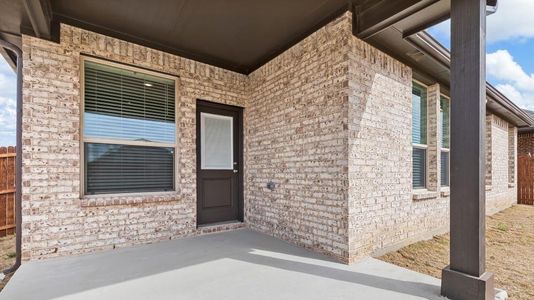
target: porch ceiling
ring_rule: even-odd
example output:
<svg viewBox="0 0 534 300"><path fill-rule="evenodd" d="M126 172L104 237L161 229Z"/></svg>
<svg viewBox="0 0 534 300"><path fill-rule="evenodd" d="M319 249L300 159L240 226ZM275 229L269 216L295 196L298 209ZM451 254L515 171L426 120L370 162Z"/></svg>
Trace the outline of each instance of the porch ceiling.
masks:
<svg viewBox="0 0 534 300"><path fill-rule="evenodd" d="M66 23L107 35L242 73L248 74L342 13L349 10L354 12L354 34L395 57L410 60L418 54L402 39L450 17L450 0L240 0L155 0L151 1L135 0L0 0L0 38L21 47L21 33L58 41L58 23ZM435 68L427 71L440 81L446 81L448 74L445 69ZM0 54L14 62L14 56L0 48ZM496 0L488 0L488 5L493 5Z"/></svg>
<svg viewBox="0 0 534 300"><path fill-rule="evenodd" d="M435 19L447 14L450 0L296 0L289 1L283 0L156 0L152 1L134 0L109 0L105 1L83 0L0 0L0 38L20 46L20 33L53 40L58 40L58 24L62 22L192 59L246 74L251 72L344 12L354 10L358 15L354 33L362 38L373 36L401 20L406 28L413 29L433 23Z"/></svg>
<svg viewBox="0 0 534 300"><path fill-rule="evenodd" d="M248 73L325 24L348 9L349 0L277 0L261 1L239 0L155 0L151 1L137 0L109 0L105 1L83 0L0 0L0 29L4 36L20 44L17 37L8 34L20 32L38 36L39 14L51 17L53 23L62 22L140 44L242 73ZM46 28L42 37L47 38Z"/></svg>

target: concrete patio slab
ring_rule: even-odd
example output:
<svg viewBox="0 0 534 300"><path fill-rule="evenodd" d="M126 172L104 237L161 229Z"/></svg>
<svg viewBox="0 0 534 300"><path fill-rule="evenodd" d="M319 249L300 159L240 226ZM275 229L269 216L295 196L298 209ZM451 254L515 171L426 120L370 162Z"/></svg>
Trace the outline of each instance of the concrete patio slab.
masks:
<svg viewBox="0 0 534 300"><path fill-rule="evenodd" d="M349 266L336 262L329 258L289 244L281 240L246 229L224 233L181 239L87 255L24 263L0 294L0 300L52 299L269 299L440 299L440 280L370 258Z"/></svg>

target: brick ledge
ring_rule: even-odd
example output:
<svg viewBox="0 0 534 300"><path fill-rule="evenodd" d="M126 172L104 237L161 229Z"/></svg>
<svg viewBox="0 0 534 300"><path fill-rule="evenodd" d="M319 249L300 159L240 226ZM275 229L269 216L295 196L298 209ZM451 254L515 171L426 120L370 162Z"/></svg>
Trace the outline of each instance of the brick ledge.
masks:
<svg viewBox="0 0 534 300"><path fill-rule="evenodd" d="M246 224L243 222L239 221L235 220L237 221L226 222L207 225L197 227L197 234L199 235L203 235L223 232L246 228Z"/></svg>
<svg viewBox="0 0 534 300"><path fill-rule="evenodd" d="M449 197L450 195L450 188L448 187L442 187L440 191L440 195L442 198Z"/></svg>
<svg viewBox="0 0 534 300"><path fill-rule="evenodd" d="M170 202L179 201L181 198L179 192L171 192L141 193L127 194L99 195L88 195L84 196L80 199L82 207L96 207L103 206L126 205L132 205L150 203Z"/></svg>
<svg viewBox="0 0 534 300"><path fill-rule="evenodd" d="M438 197L438 193L433 191L431 191L424 189L426 190L414 190L412 193L412 199L417 201L420 200L437 199Z"/></svg>

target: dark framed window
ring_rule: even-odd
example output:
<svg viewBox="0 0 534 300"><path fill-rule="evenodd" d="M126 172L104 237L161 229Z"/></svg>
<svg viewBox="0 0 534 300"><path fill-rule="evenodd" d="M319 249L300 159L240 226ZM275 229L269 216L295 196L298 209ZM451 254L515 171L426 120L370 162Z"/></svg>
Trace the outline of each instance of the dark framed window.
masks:
<svg viewBox="0 0 534 300"><path fill-rule="evenodd" d="M427 89L422 85L414 82L412 92L412 132L413 158L412 162L413 170L413 188L426 188L426 183L427 147L428 149L427 140Z"/></svg>
<svg viewBox="0 0 534 300"><path fill-rule="evenodd" d="M450 169L450 106L450 100L442 95L440 98L440 124L441 154L441 186L449 186L450 182L450 175L449 177Z"/></svg>
<svg viewBox="0 0 534 300"><path fill-rule="evenodd" d="M83 156L84 194L103 194L167 191L175 190L176 115L175 110L175 78L131 67L84 57L82 61L84 110L83 111Z"/></svg>

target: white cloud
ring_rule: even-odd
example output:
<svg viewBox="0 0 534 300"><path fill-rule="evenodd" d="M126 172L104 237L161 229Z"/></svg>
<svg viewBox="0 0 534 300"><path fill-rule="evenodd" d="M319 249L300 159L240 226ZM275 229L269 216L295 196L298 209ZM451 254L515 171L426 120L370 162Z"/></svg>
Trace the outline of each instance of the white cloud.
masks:
<svg viewBox="0 0 534 300"><path fill-rule="evenodd" d="M10 68L5 60L0 56L0 97L9 98L15 98L16 92L16 75ZM0 108L1 110L1 105Z"/></svg>
<svg viewBox="0 0 534 300"><path fill-rule="evenodd" d="M510 40L522 41L529 38L534 38L534 0L500 0L497 12L487 18L487 42L492 43ZM448 37L450 37L450 19L435 26L430 30L433 34Z"/></svg>
<svg viewBox="0 0 534 300"><path fill-rule="evenodd" d="M524 96L513 86L510 84L499 84L495 86L495 87L506 96L511 100L514 102L521 102Z"/></svg>
<svg viewBox="0 0 534 300"><path fill-rule="evenodd" d="M16 103L14 99L8 98L0 97L0 146L14 145L15 138L16 124Z"/></svg>
<svg viewBox="0 0 534 300"><path fill-rule="evenodd" d="M6 61L5 61L3 57L0 56L0 73L7 73L9 71L13 72L13 71Z"/></svg>
<svg viewBox="0 0 534 300"><path fill-rule="evenodd" d="M534 1L530 0L500 0L497 13L488 17L487 22L488 42L495 42L520 38L534 38L534 20L533 16L534 12Z"/></svg>
<svg viewBox="0 0 534 300"><path fill-rule="evenodd" d="M507 50L499 50L495 52L487 54L487 69L488 75L492 76L499 80L513 83L514 86L523 91L534 92L534 74L527 74L522 67L518 64Z"/></svg>
<svg viewBox="0 0 534 300"><path fill-rule="evenodd" d="M16 90L16 75L14 74L10 75L8 74L0 73L0 95L10 94L14 94Z"/></svg>
<svg viewBox="0 0 534 300"><path fill-rule="evenodd" d="M2 57L0 57L0 146L15 145L16 119L16 104L15 100L16 90L16 75Z"/></svg>
<svg viewBox="0 0 534 300"><path fill-rule="evenodd" d="M534 93L521 93L517 88L510 84L499 84L494 86L500 91L508 98L522 108L532 110L534 110Z"/></svg>
<svg viewBox="0 0 534 300"><path fill-rule="evenodd" d="M487 73L501 82L495 87L498 89L511 100L522 108L534 109L534 74L527 74L522 67L518 64L507 50L499 50L495 52L487 54Z"/></svg>
<svg viewBox="0 0 534 300"><path fill-rule="evenodd" d="M8 109L12 108L13 110L16 106L16 101L14 99L8 98L0 97L0 107L4 107Z"/></svg>

